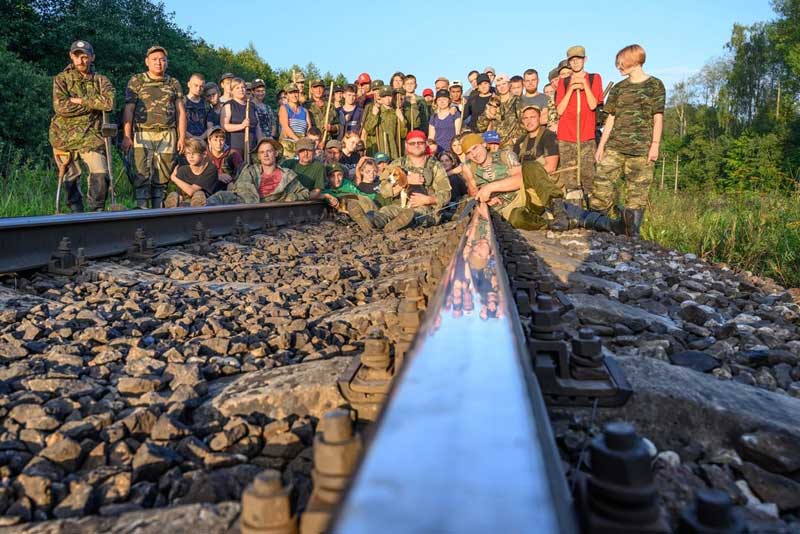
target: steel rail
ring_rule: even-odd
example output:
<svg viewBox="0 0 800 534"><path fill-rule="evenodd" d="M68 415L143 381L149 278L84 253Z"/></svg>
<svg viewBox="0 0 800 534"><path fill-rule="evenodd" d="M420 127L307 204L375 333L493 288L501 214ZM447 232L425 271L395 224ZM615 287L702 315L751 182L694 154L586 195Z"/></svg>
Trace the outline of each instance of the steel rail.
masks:
<svg viewBox="0 0 800 534"><path fill-rule="evenodd" d="M443 280L429 306L402 372L396 377L368 447L333 520L331 532L344 534L373 533L444 533L505 532L569 533L577 531L571 500L544 403L534 375L510 287L486 205L477 207Z"/></svg>
<svg viewBox="0 0 800 534"><path fill-rule="evenodd" d="M285 224L302 220L320 219L325 209L325 202L312 201L166 209L140 210L0 219L0 273L18 272L46 266L63 237L69 238L74 249L82 248L85 258L97 258L122 254L133 244L135 232L141 228L148 238L153 239L155 246L169 246L191 241L199 222L213 237L232 233L238 218L249 231L263 227L267 215L272 224Z"/></svg>

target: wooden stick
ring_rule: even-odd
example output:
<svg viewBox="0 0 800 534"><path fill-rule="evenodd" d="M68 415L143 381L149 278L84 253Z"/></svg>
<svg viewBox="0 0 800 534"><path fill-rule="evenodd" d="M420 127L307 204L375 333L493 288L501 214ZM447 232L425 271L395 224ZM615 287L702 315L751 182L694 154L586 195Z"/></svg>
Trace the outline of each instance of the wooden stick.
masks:
<svg viewBox="0 0 800 534"><path fill-rule="evenodd" d="M250 140L250 131L249 120L250 100L248 96L245 101L245 121L248 122L247 126L244 132L244 164L250 164L250 146L249 148Z"/></svg>
<svg viewBox="0 0 800 534"><path fill-rule="evenodd" d="M330 87L329 94L326 111L324 119L323 124L324 131L322 139L322 147L324 151L327 136L328 132L328 121L332 103L333 91L334 85L332 80Z"/></svg>
<svg viewBox="0 0 800 534"><path fill-rule="evenodd" d="M676 155L675 175L674 188L674 192L678 192L678 186L679 166L679 155Z"/></svg>
<svg viewBox="0 0 800 534"><path fill-rule="evenodd" d="M581 168L582 153L581 155L581 132L580 128L581 122L581 103L580 90L576 90L576 96L577 100L576 107L576 130L577 152L577 182L580 189L582 190Z"/></svg>
<svg viewBox="0 0 800 534"><path fill-rule="evenodd" d="M661 176L660 189L663 190L664 188L665 172L666 160L666 156L662 156L662 171Z"/></svg>

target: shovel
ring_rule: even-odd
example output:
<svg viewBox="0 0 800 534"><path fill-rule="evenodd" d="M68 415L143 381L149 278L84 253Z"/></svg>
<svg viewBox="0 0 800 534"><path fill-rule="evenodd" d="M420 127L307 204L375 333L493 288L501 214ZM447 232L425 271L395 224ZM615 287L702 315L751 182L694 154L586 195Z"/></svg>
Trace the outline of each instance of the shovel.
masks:
<svg viewBox="0 0 800 534"><path fill-rule="evenodd" d="M109 206L109 211L124 211L126 208L122 205L116 203L116 199L114 185L114 176L112 168L111 139L116 137L118 132L118 128L116 124L107 122L106 112L103 112L103 123L101 127L101 134L104 139L109 179L109 190L111 197L111 203Z"/></svg>

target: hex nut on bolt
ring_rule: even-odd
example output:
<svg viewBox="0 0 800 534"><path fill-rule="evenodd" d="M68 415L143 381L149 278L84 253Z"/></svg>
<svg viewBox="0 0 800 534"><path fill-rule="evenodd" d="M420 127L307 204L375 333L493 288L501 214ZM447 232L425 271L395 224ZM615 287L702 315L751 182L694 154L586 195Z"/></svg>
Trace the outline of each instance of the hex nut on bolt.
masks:
<svg viewBox="0 0 800 534"><path fill-rule="evenodd" d="M291 498L292 486L283 486L281 475L279 471L269 469L259 474L245 490L242 495L242 506L240 522L240 529L242 534L298 534L298 523L297 518L292 509Z"/></svg>

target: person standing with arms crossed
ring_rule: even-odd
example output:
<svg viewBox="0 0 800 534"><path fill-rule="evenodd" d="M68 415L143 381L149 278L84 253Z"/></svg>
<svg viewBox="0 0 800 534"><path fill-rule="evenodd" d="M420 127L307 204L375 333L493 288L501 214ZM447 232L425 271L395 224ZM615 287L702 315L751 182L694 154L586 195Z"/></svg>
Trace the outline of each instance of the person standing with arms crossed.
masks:
<svg viewBox="0 0 800 534"><path fill-rule="evenodd" d="M87 41L79 40L71 44L69 57L72 63L53 78L53 103L55 114L50 123L49 137L60 178L64 180L70 210L74 212L84 211L83 199L79 185L81 170L78 162L83 161L89 170L87 197L90 210L102 210L105 203L109 182L107 162L101 128L103 112L112 111L114 104L115 90L107 78L94 72L93 64L95 59L93 47Z"/></svg>

